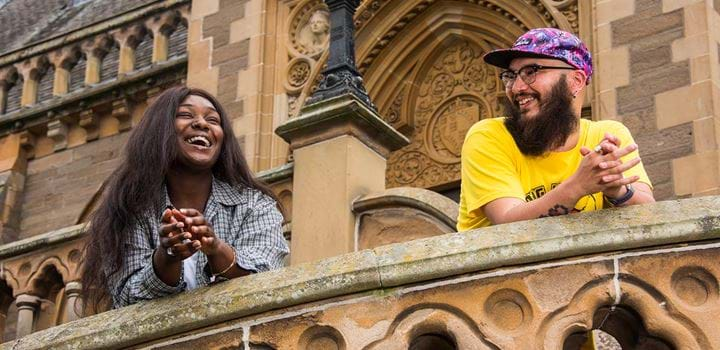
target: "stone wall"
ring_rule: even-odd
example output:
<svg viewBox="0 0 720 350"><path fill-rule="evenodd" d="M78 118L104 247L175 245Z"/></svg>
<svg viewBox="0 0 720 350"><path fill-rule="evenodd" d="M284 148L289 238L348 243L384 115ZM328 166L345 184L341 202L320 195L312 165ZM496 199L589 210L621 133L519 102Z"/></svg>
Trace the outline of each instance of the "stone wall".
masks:
<svg viewBox="0 0 720 350"><path fill-rule="evenodd" d="M188 85L203 88L216 95L233 119L233 129L243 148L251 168L258 171L285 164L287 160L287 148L273 133L278 117L283 120L282 111L275 113L274 94L276 74L276 26L283 26L276 20L279 3L259 0L195 0L192 4L188 42L189 46Z"/></svg>
<svg viewBox="0 0 720 350"><path fill-rule="evenodd" d="M595 32L595 60L597 71L595 86L596 98L595 103L598 119L619 119L630 129L639 145L644 164L653 182L656 200L694 195L715 194L720 188L720 174L718 162L718 128L720 116L717 88L718 78L717 28L720 18L709 0L682 1L634 0L599 0L595 14L597 25Z"/></svg>
<svg viewBox="0 0 720 350"><path fill-rule="evenodd" d="M100 139L94 142L29 161L28 165L21 212L21 228L20 239L76 224L93 197L102 184L117 166L120 160L120 154L129 133L124 133Z"/></svg>

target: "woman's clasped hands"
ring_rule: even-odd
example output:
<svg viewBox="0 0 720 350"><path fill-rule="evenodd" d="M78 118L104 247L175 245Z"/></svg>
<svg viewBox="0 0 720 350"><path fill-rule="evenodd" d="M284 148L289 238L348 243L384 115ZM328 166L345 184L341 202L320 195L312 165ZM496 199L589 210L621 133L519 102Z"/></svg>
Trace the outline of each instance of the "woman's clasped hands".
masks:
<svg viewBox="0 0 720 350"><path fill-rule="evenodd" d="M193 255L199 250L209 256L217 252L220 244L211 226L207 221L202 213L195 209L185 209L167 208L163 213L161 220L160 232L159 233L161 246L166 250L167 255L175 257L179 260L183 260Z"/></svg>

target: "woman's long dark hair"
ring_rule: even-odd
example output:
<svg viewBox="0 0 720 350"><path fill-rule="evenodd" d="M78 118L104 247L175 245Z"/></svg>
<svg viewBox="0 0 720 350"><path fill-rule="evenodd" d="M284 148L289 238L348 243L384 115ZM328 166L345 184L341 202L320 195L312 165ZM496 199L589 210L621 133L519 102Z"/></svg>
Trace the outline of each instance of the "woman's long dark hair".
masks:
<svg viewBox="0 0 720 350"><path fill-rule="evenodd" d="M222 128L225 135L218 159L212 170L215 177L231 185L256 189L277 200L272 191L263 184L257 181L250 170L235 136L227 114L215 97L205 91L181 86L168 89L158 96L154 102L146 109L142 119L132 132L125 147L123 162L107 181L100 204L90 219L81 278L86 310L88 306L95 310L107 301L109 277L120 270L127 248L125 242L135 223L158 203L163 201L162 187L165 179L178 154L178 145L175 127L175 119L178 106L190 95L195 95L205 98L211 102L220 115Z"/></svg>

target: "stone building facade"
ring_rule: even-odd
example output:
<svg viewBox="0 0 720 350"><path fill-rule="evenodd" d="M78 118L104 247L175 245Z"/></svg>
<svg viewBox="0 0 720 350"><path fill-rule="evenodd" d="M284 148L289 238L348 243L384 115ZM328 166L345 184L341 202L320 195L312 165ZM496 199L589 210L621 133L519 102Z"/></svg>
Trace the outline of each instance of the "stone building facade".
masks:
<svg viewBox="0 0 720 350"><path fill-rule="evenodd" d="M216 347L263 348L391 349L449 342L460 348L557 348L587 329L605 329L627 347L638 339L672 348L720 348L720 339L711 332L710 313L718 310L717 197L689 199L720 194L720 1L700 0L362 0L355 15L357 65L382 122L374 124L390 137L335 124L330 128L302 125L303 117L324 112L305 108L325 65L331 26L327 7L321 0L0 0L0 240L0 327L3 342L41 331L37 338L59 346L175 348L219 339ZM276 277L287 278L292 271L306 273L273 290L258 277L246 290L238 283L209 288L201 295L225 298L254 297L245 304L230 303L225 313L215 314L205 305L206 322L158 312L144 318L149 326L154 317L175 317L176 327L164 325L103 343L82 340L104 334L97 324L136 316L132 310L110 312L66 325L80 317L78 273L85 223L101 193L104 181L122 159L121 148L155 94L177 83L200 87L216 95L232 117L232 126L254 171L271 185L288 211L286 233L292 249L289 269ZM634 134L658 199L667 202L628 211L656 224L636 228L622 213L594 215L580 226L554 219L528 225L539 232L563 227L551 251L539 236L522 236L523 225L457 235L447 241L472 246L465 251L436 236L454 232L459 188L459 153L465 132L477 120L502 115L503 90L496 69L482 63L481 55L496 47L508 47L526 29L550 26L577 33L590 47L596 67L582 117L622 121ZM472 245L494 233L493 264L476 264L470 257L482 250ZM403 270L395 280L385 278L383 266L402 266L398 251L407 251L417 270ZM590 229L619 217L624 226L615 226L614 241L591 240L609 232ZM181 297L157 303L158 308L191 306ZM73 324L83 325L88 332L62 338ZM456 263L455 268L433 269L421 262ZM545 277L561 287L536 287ZM516 258L496 259L504 247ZM632 302L620 304L620 289ZM276 295L274 300L260 300L263 293ZM27 342L27 348L42 348L42 343ZM502 232L519 234L506 242ZM660 264L668 256L676 263ZM580 238L574 245L562 240Z"/></svg>

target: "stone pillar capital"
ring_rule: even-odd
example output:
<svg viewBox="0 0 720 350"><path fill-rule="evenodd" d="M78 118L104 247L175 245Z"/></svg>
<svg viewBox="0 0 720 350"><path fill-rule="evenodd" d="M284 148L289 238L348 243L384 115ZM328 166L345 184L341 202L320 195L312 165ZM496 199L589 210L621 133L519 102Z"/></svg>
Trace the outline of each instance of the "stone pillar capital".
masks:
<svg viewBox="0 0 720 350"><path fill-rule="evenodd" d="M54 51L53 51L48 54L48 58L51 64L57 69L61 69L70 70L73 65L77 62L80 57L80 49L76 46L66 46Z"/></svg>
<svg viewBox="0 0 720 350"><path fill-rule="evenodd" d="M112 40L109 36L105 35L99 35L94 37L83 42L80 47L83 52L89 57L102 58L108 52L110 48L113 44Z"/></svg>
<svg viewBox="0 0 720 350"><path fill-rule="evenodd" d="M44 55L40 55L25 60L25 61L15 64L18 74L22 75L23 79L27 81L30 80L37 80L47 67L47 59Z"/></svg>
<svg viewBox="0 0 720 350"><path fill-rule="evenodd" d="M177 13L180 19L180 20L186 27L189 26L190 18L190 6L188 5L184 5L177 10Z"/></svg>
<svg viewBox="0 0 720 350"><path fill-rule="evenodd" d="M17 70L14 65L11 65L0 68L0 88L6 89L12 85L18 78Z"/></svg>
<svg viewBox="0 0 720 350"><path fill-rule="evenodd" d="M171 11L158 14L150 18L145 21L145 26L155 35L159 34L167 35L174 30L177 25L179 21L179 14L175 12Z"/></svg>
<svg viewBox="0 0 720 350"><path fill-rule="evenodd" d="M65 286L65 293L69 296L76 296L81 293L82 288L82 284L80 282L76 281L70 281L72 282L68 282Z"/></svg>
<svg viewBox="0 0 720 350"><path fill-rule="evenodd" d="M40 298L36 296L28 294L22 294L17 296L15 302L18 309L31 309L33 310L39 306L40 302Z"/></svg>
<svg viewBox="0 0 720 350"><path fill-rule="evenodd" d="M373 110L369 108L353 94L347 94L320 101L303 108L299 117L291 119L276 129L276 134L290 144L291 149L297 149L344 135L349 135L353 136L382 156L387 158L391 152L409 144L409 140L389 125Z"/></svg>
<svg viewBox="0 0 720 350"><path fill-rule="evenodd" d="M145 27L141 24L136 24L117 29L109 32L120 45L122 47L130 47L135 49L142 40L147 31Z"/></svg>

